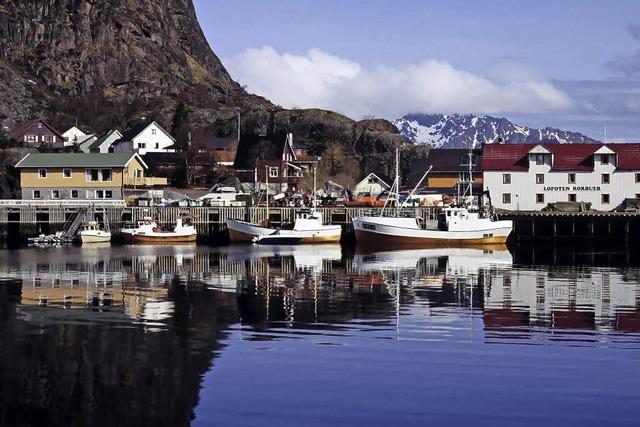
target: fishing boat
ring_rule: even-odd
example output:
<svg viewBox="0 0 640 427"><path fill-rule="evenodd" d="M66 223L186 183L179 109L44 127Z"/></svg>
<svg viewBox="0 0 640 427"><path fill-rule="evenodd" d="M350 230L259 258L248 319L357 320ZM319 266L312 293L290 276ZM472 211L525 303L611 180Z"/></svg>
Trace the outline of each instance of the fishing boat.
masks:
<svg viewBox="0 0 640 427"><path fill-rule="evenodd" d="M111 238L111 233L109 229L108 225L101 227L98 221L89 221L84 223L79 233L80 241L81 239L82 244L93 243L101 243L110 242Z"/></svg>
<svg viewBox="0 0 640 427"><path fill-rule="evenodd" d="M137 221L136 226L132 227L126 227L121 229L120 232L123 238L128 241L133 241L133 234L144 232L151 232L159 227L157 223L152 217L145 216L142 220Z"/></svg>
<svg viewBox="0 0 640 427"><path fill-rule="evenodd" d="M197 232L194 226L192 226L188 217L176 219L176 224L173 230L166 230L161 227L154 221L150 221L135 229L128 229L129 238L135 243L158 243L162 244L179 243L195 242L197 238Z"/></svg>
<svg viewBox="0 0 640 427"><path fill-rule="evenodd" d="M388 209L389 215L385 215L385 206L379 216L361 216L353 219L353 225L358 243L381 247L392 248L396 246L471 245L481 245L504 244L512 230L513 226L512 221L496 220L489 215L482 213L468 204L444 208L444 221L439 221L437 225L429 227L423 227L420 223L420 218L415 217L401 217L400 209L396 209L395 216ZM472 171L472 162L470 156L468 181L461 178L459 185L468 184L459 199L468 201L473 200L472 185L473 180ZM402 208L405 203L399 204L399 153L396 149L396 177L391 191L390 198L396 198L396 206ZM418 183L408 199L412 196L431 169L430 167Z"/></svg>
<svg viewBox="0 0 640 427"><path fill-rule="evenodd" d="M267 175L267 219L260 224L256 224L246 221L231 219L227 219L226 223L230 240L233 242L253 242L256 237L271 235L278 230L280 236L290 235L300 237L299 243L309 244L310 243L333 243L341 241L342 227L339 225L333 225L323 224L321 213L316 210L315 173L314 171L314 190L313 205L312 209L303 209L296 212L294 225L292 229L279 229L269 226L268 179L268 172Z"/></svg>

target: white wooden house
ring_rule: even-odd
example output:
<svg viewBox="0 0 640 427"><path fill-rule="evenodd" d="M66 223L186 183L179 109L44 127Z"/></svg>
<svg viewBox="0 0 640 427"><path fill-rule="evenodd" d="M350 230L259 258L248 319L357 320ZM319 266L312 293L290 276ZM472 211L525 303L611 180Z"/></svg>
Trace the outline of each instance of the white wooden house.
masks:
<svg viewBox="0 0 640 427"><path fill-rule="evenodd" d="M113 148L114 143L122 138L122 134L117 130L110 130L92 143L88 148L89 152L94 153L105 153L116 152Z"/></svg>
<svg viewBox="0 0 640 427"><path fill-rule="evenodd" d="M360 195L369 194L373 196L376 196L380 194L384 191L388 191L390 188L390 184L387 183L387 181L374 173L371 173L354 186L353 193L356 197Z"/></svg>
<svg viewBox="0 0 640 427"><path fill-rule="evenodd" d="M152 122L139 124L123 134L122 137L113 148L113 151L118 152L124 151L130 147L133 151L143 155L149 152L171 153L176 151L174 145L176 141L172 136L154 121Z"/></svg>

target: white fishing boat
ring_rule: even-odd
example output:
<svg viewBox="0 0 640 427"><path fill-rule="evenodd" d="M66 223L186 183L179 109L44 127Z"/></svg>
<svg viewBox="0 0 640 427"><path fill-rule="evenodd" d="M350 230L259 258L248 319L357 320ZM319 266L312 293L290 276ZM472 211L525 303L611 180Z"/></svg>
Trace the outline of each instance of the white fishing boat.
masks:
<svg viewBox="0 0 640 427"><path fill-rule="evenodd" d="M141 220L137 221L136 226L132 227L126 227L121 229L120 232L124 239L131 241L133 240L132 236L136 233L145 232L152 232L153 230L158 228L157 222L150 217L145 217Z"/></svg>
<svg viewBox="0 0 640 427"><path fill-rule="evenodd" d="M197 238L197 232L195 228L190 222L189 218L185 217L176 219L176 224L171 231L162 228L154 221L146 219L136 228L122 229L121 232L128 237L128 239L135 243L159 243L163 244L195 242Z"/></svg>
<svg viewBox="0 0 640 427"><path fill-rule="evenodd" d="M465 206L444 208L445 219L436 226L432 227L423 227L420 223L420 218L412 217L401 217L398 209L395 215L385 215L385 207L380 216L362 216L352 219L357 242L382 247L409 246L452 245L481 245L504 244L512 230L513 226L512 221L499 221L472 208ZM392 189L393 196L389 199L395 198L397 206L404 207L399 202L398 194L399 186L399 154L396 150L396 176ZM462 195L465 200L473 200L472 187L472 163L470 159L468 186ZM429 172L431 167L424 175L408 199L409 200Z"/></svg>
<svg viewBox="0 0 640 427"><path fill-rule="evenodd" d="M315 184L315 171L314 173L314 189L313 208L300 210L295 214L295 221L292 229L279 229L269 226L268 220L264 220L262 224L255 224L250 222L231 219L227 219L226 223L230 240L233 242L253 242L256 237L271 235L278 230L280 236L300 237L299 242L304 244L313 243L334 243L340 241L342 233L342 227L338 225L323 224L322 215L316 209ZM269 217L268 191L267 193L267 219ZM268 187L268 177L267 179L267 189Z"/></svg>
<svg viewBox="0 0 640 427"><path fill-rule="evenodd" d="M101 243L110 242L111 238L111 233L108 226L103 228L97 221L88 221L83 224L79 234L82 244L93 243Z"/></svg>

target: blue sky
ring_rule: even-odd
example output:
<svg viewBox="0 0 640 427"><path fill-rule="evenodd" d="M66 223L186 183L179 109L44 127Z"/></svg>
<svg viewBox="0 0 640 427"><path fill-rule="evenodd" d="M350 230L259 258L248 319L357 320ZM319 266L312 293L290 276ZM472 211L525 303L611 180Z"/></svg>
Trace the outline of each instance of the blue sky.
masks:
<svg viewBox="0 0 640 427"><path fill-rule="evenodd" d="M562 127L583 132L601 139L603 124L607 121L608 135L611 140L640 140L640 26L640 1L430 1L408 0L393 1L281 0L194 0L200 23L213 49L234 77L250 91L261 94L286 107L316 106L335 109L356 118L366 115L382 116L391 119L408 112L470 112L504 116L526 125Z"/></svg>

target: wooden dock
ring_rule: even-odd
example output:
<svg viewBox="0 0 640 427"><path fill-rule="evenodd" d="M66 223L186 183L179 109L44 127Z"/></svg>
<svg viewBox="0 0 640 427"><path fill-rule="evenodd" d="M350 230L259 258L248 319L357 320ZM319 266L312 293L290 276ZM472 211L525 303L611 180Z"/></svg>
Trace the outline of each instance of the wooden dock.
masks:
<svg viewBox="0 0 640 427"><path fill-rule="evenodd" d="M629 245L640 245L637 238L640 234L640 213L604 212L542 212L502 211L497 214L500 219L509 219L515 223L511 239L516 242L536 240L577 241L583 239L596 239L613 240ZM180 215L190 215L195 226L203 241L218 241L225 232L227 219L249 220L256 223L266 219L267 211L265 207L150 207L96 206L96 211L106 213L116 238L121 227L132 224L146 217L151 217L165 225L173 224ZM0 241L15 238L21 239L43 233L52 233L62 229L63 224L78 210L77 206L62 205L58 206L43 206L20 204L13 205L3 204L0 208ZM342 225L347 239L352 238L352 219L357 216L380 214L381 208L319 207L318 211L322 214L325 223ZM274 226L285 227L292 225L298 208L288 207L271 207L269 211L269 219ZM402 209L401 215L418 217L426 221L437 220L441 208L431 207L408 207Z"/></svg>

